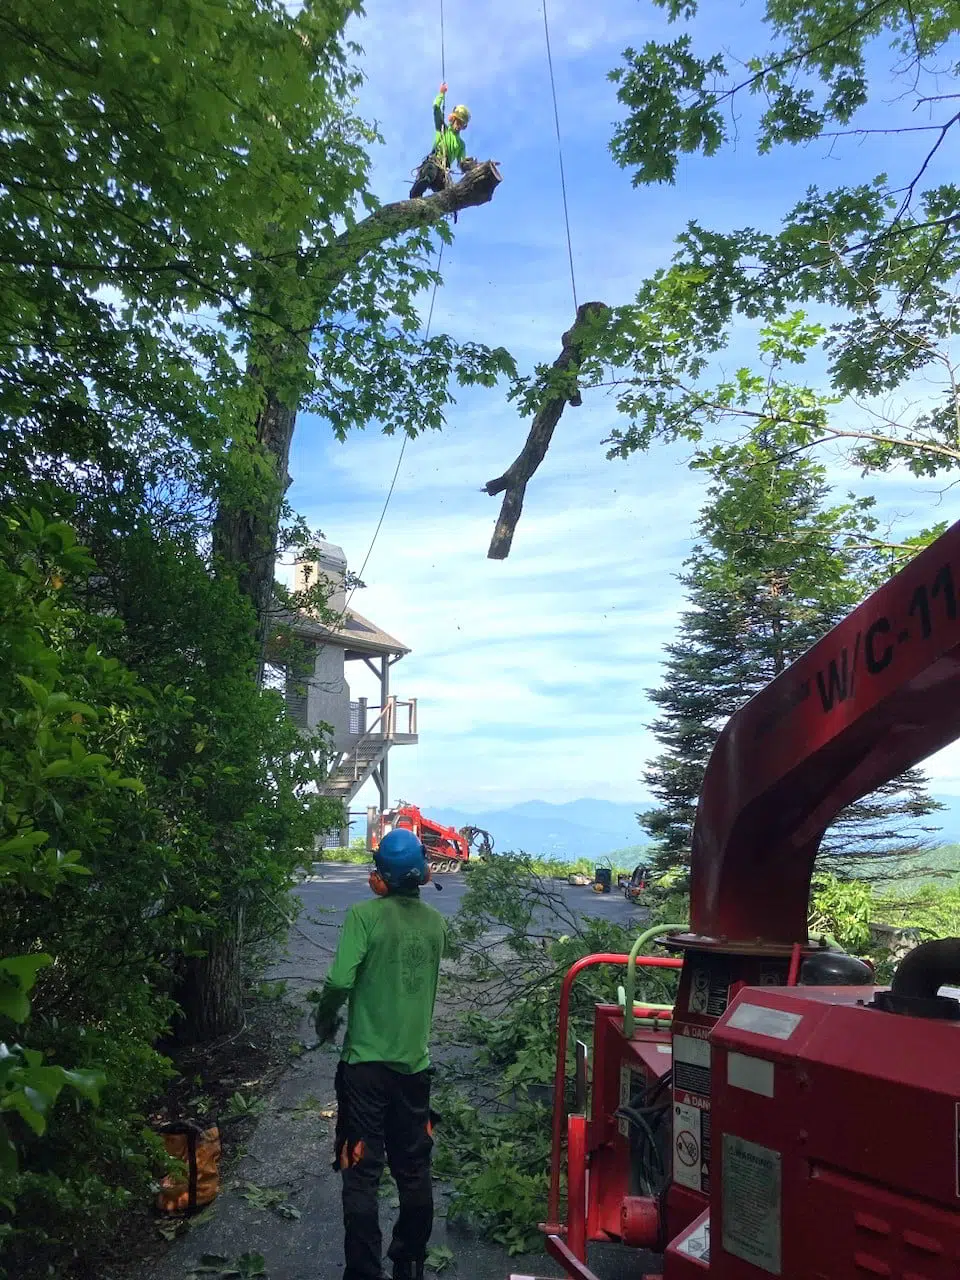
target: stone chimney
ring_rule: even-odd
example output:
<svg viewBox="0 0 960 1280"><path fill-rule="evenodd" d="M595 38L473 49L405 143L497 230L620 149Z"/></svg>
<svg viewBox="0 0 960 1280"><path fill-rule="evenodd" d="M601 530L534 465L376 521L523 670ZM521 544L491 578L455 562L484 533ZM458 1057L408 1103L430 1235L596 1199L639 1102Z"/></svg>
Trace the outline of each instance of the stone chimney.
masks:
<svg viewBox="0 0 960 1280"><path fill-rule="evenodd" d="M345 609L346 603L345 577L347 568L347 561L342 548L333 544L321 541L316 544L319 553L317 559L309 561L300 560L295 564L294 579L294 590L300 592L316 586L317 582L325 580L328 585L329 593L326 606L339 613Z"/></svg>

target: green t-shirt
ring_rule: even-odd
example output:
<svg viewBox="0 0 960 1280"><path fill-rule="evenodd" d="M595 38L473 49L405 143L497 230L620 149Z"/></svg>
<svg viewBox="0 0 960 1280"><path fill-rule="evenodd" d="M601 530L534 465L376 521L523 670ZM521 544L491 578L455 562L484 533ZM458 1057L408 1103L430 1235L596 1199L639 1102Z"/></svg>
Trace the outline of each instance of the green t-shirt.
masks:
<svg viewBox="0 0 960 1280"><path fill-rule="evenodd" d="M344 1063L382 1062L401 1072L418 1072L430 1066L428 1047L441 958L448 950L447 923L438 911L418 898L392 894L353 905L347 913L333 964L326 978L321 1007L332 1013L349 997L347 1027L341 1056Z"/></svg>

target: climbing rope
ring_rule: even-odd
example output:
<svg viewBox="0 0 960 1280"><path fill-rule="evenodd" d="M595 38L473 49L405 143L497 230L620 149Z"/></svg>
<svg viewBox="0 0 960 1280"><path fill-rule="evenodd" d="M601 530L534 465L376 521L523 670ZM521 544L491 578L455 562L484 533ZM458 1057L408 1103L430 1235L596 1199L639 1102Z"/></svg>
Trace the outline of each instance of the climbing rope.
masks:
<svg viewBox="0 0 960 1280"><path fill-rule="evenodd" d="M404 433L398 458L377 524L354 584L346 598L343 610L330 630L337 630L342 626L354 594L357 589L375 546L395 489L409 437ZM429 339L440 276L444 246L442 239L439 248L434 282L423 339L424 345ZM441 74L441 82L445 82L445 53L444 8L443 0L439 0L440 14Z"/></svg>
<svg viewBox="0 0 960 1280"><path fill-rule="evenodd" d="M440 0L440 29L441 51L441 83L446 83L445 64L445 49L444 26L444 7L443 0Z"/></svg>
<svg viewBox="0 0 960 1280"><path fill-rule="evenodd" d="M362 576L373 550L386 515L396 484L407 444L410 437L404 433L400 451L392 478L375 531L360 569L357 576L358 580L362 580ZM433 289L424 334L424 344L429 338L439 281L439 273L442 262L443 250L442 240L439 250ZM345 603L343 617L358 586L354 585Z"/></svg>
<svg viewBox="0 0 960 1280"><path fill-rule="evenodd" d="M373 551L387 512L396 485L409 437L405 432L394 471L375 530L357 577L358 582L362 580L363 573ZM423 340L425 344L429 339L438 287L444 247L442 239L439 248L436 271ZM441 83L446 83L445 59L444 1L439 0L440 18L441 70ZM344 610L338 625L342 623L357 586L355 584L345 602Z"/></svg>
<svg viewBox="0 0 960 1280"><path fill-rule="evenodd" d="M547 54L556 130L561 188L568 252L568 256L575 311L578 307L573 255L565 180L560 126L550 40L546 0L542 0L542 6Z"/></svg>

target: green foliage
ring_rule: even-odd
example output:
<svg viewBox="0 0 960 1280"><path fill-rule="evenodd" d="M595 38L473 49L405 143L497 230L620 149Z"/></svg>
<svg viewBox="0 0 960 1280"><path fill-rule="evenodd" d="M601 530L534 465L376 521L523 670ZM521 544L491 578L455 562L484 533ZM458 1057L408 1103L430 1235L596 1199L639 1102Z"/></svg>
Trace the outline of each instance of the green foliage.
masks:
<svg viewBox="0 0 960 1280"><path fill-rule="evenodd" d="M808 926L811 937L826 936L845 950L855 954L863 954L868 950L871 939L870 924L874 917L875 905L873 888L859 881L844 881L831 874L820 874L812 886Z"/></svg>
<svg viewBox="0 0 960 1280"><path fill-rule="evenodd" d="M687 863L696 809L709 756L727 719L858 604L876 571L877 557L861 533L872 519L870 502L850 500L843 505L828 505L824 469L802 453L786 460L759 438L743 446L714 448L709 465L714 478L697 527L699 538L681 580L689 595L676 640L666 647L665 684L649 693L661 713L651 728L664 749L645 770L644 779L660 805L640 815L641 824L659 845L652 861L660 870ZM922 776L911 771L841 813L826 835L821 851L836 870L838 857L846 868L854 860L861 875L884 873L880 859L899 859L922 848L933 828L922 821L940 806L928 796Z"/></svg>
<svg viewBox="0 0 960 1280"><path fill-rule="evenodd" d="M258 1116L264 1111L266 1104L263 1098L245 1095L238 1091L231 1096L224 1114L224 1120Z"/></svg>
<svg viewBox="0 0 960 1280"><path fill-rule="evenodd" d="M899 956L919 941L960 935L960 886L944 887L931 883L910 887L897 886L880 892L876 886L854 880L844 881L828 874L817 876L812 887L809 926L811 937L823 936L850 953L867 957L873 962L880 982L889 982ZM889 944L871 925L888 926L896 931L893 942Z"/></svg>
<svg viewBox="0 0 960 1280"><path fill-rule="evenodd" d="M754 132L759 153L822 140L835 164L856 147L859 159L874 152L878 171L872 180L825 190L813 186L799 192L778 229L712 229L692 221L678 238L675 259L642 284L635 305L615 314L604 355L618 373L619 407L630 422L610 435L611 453L625 455L658 439L683 438L710 449L721 426L732 440L761 435L787 456L828 443L840 445L865 472L901 466L922 477L960 466L956 435L954 355L960 191L944 158L960 122L933 66L938 57L953 66L956 13L934 0L861 5L852 0L770 0L750 6L773 42L769 49L702 55L696 29L697 4L666 1L670 19L692 22L691 34L629 50L612 76L627 114L613 136L612 153L638 184L674 181L681 154L712 156ZM757 331L756 361L715 384L713 371L734 332ZM813 356L827 365L828 385L798 381L796 369ZM911 385L922 372L926 392L918 402ZM811 324L803 309L814 309L827 323Z"/></svg>
<svg viewBox="0 0 960 1280"><path fill-rule="evenodd" d="M249 677L252 646L245 607L231 586L209 578L195 553L132 537L116 556L130 555L146 573L141 589L123 600L127 623L99 605L90 611L93 564L68 525L12 509L0 520L0 595L5 623L0 639L0 876L0 932L11 955L0 961L0 1017L20 1024L2 1059L2 1110L12 1123L3 1144L7 1158L0 1195L8 1213L0 1238L16 1274L26 1276L89 1251L132 1195L145 1196L158 1165L159 1143L144 1132L144 1111L169 1074L168 1062L153 1047L174 1013L173 996L184 960L240 901L250 948L285 928L286 913L277 899L292 882L302 848L331 817L330 807L304 793L305 782L317 775L320 743L300 738L275 694L259 694ZM64 1087L101 1104L67 1113L59 1094Z"/></svg>
<svg viewBox="0 0 960 1280"><path fill-rule="evenodd" d="M522 1103L492 1116L474 1107L457 1090L438 1088L436 1098L442 1121L436 1132L437 1147L434 1159L435 1176L453 1183L455 1188L447 1213L452 1218L460 1217L476 1225L487 1238L504 1245L512 1255L536 1247L540 1238L536 1223L543 1219L546 1203L550 1146L549 1110L541 1104Z"/></svg>
<svg viewBox="0 0 960 1280"><path fill-rule="evenodd" d="M11 1271L25 1278L86 1266L124 1204L145 1198L162 1161L144 1120L171 1067L156 1047L174 1026L182 1036L239 1020L244 979L289 925L288 889L316 834L341 820L340 806L315 794L331 754L325 734L301 735L277 694L257 687L272 602L241 588L258 564L271 596L274 549L305 549L314 537L280 500L282 481L267 406L309 404L340 434L373 418L388 432L440 425L453 383L487 385L513 366L506 352L419 335L418 296L434 283L430 226L361 220L377 206L365 188L375 130L354 113L359 76L343 28L360 10L355 0L311 0L291 8L272 0L175 0L145 22L142 4L13 0L3 9L0 134L0 658L0 1037L19 1046L3 1058L4 1173L0 1196L0 1250ZM269 530L252 563L223 534L230 517ZM99 1109L83 1099L103 1076ZM280 608L304 603L279 591Z"/></svg>
<svg viewBox="0 0 960 1280"><path fill-rule="evenodd" d="M425 1263L426 1269L438 1273L444 1271L454 1260L454 1252L445 1246L431 1246L426 1253Z"/></svg>
<svg viewBox="0 0 960 1280"><path fill-rule="evenodd" d="M46 1064L42 1052L0 1041L0 1175L15 1175L18 1170L18 1153L16 1144L3 1119L4 1114L16 1114L34 1136L41 1136L46 1132L48 1121L63 1088L68 1087L96 1105L104 1079L102 1073L89 1070L68 1070L60 1066ZM15 1000L8 999L0 1005L0 1014L10 1022L25 1023L29 1015L28 995L35 982L37 969L53 962L50 956L13 957L0 962L5 980L5 993L15 992ZM4 1198L2 1204L12 1214L15 1210L14 1201Z"/></svg>
<svg viewBox="0 0 960 1280"><path fill-rule="evenodd" d="M201 1280L201 1277L213 1277L217 1280L252 1280L267 1276L265 1260L262 1254L247 1251L233 1260L226 1255L208 1253L201 1255L200 1259L190 1267L186 1273L185 1280Z"/></svg>
<svg viewBox="0 0 960 1280"><path fill-rule="evenodd" d="M877 895L876 915L878 919L899 929L916 930L923 938L960 937L960 886L955 885L949 888L942 888L931 883L906 891L894 891Z"/></svg>
<svg viewBox="0 0 960 1280"><path fill-rule="evenodd" d="M301 1212L289 1201L289 1187L262 1187L252 1183L242 1183L238 1185L239 1194L255 1209L274 1212L280 1218L290 1221L297 1221L302 1217Z"/></svg>

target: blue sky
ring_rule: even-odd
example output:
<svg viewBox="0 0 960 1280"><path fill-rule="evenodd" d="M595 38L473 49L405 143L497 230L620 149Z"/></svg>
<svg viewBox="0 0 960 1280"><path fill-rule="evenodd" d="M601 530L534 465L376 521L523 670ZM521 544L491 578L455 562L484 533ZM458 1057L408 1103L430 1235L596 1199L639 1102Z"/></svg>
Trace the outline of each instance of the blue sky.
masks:
<svg viewBox="0 0 960 1280"><path fill-rule="evenodd" d="M662 647L673 635L683 596L676 581L702 497L703 481L687 469L684 448L659 448L625 462L607 462L601 442L617 420L611 399L600 390L564 413L548 457L528 489L522 520L508 561L488 562L485 553L499 504L480 488L513 460L528 430L500 389L463 392L444 430L408 444L390 506L353 603L414 650L394 671L395 693L420 698L420 745L393 751L391 796L476 810L535 797L558 802L584 796L632 801L644 797L640 775L657 747L647 727L653 712L645 691L659 681ZM467 137L470 154L500 160L504 179L491 205L461 214L453 248L446 250L433 330L509 348L523 367L555 358L573 315L541 6L537 0L445 0L447 103L467 102L474 115ZM741 142L718 158L683 161L675 187L634 189L607 148L619 108L607 76L625 47L670 31L661 10L644 0L548 0L579 299L626 303L644 277L669 260L675 235L694 217L709 226L772 225L812 181L825 187L907 162L896 141L848 142L757 158L746 119ZM375 189L382 200L401 198L432 137L431 102L440 81L439 0L368 0L366 18L353 33L365 50L361 111L379 122L387 144L376 155ZM359 567L370 545L401 445L371 428L338 445L322 420L302 415L291 457L291 502ZM695 28L705 48L733 45L743 57L763 46L758 3L710 0L708 20ZM892 478L879 487L883 508L912 528L949 515L949 502L933 512L934 489ZM937 791L960 792L960 759L950 750L931 765ZM746 330L730 351L728 368L750 347ZM845 488L857 480L838 469L837 482ZM358 675L353 695L373 692Z"/></svg>

